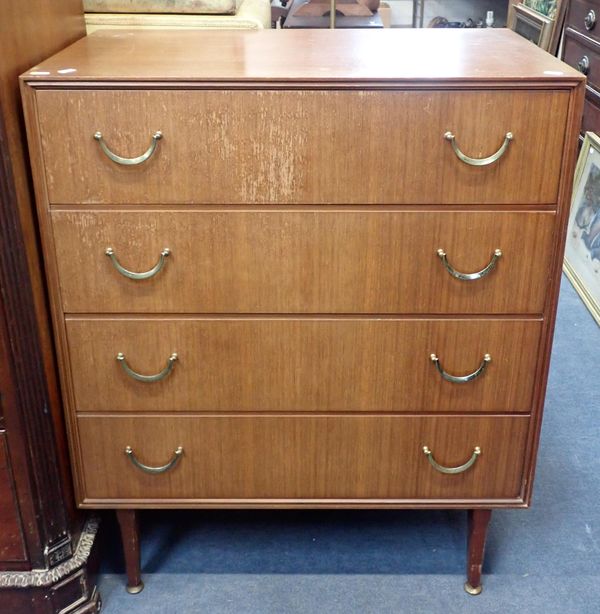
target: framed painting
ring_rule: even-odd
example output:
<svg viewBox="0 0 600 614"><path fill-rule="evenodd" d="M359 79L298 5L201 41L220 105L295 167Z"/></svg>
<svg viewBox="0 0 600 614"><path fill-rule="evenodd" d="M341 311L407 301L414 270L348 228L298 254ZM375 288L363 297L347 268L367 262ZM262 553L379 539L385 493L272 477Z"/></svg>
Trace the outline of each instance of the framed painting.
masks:
<svg viewBox="0 0 600 614"><path fill-rule="evenodd" d="M600 138L595 133L587 132L580 153L575 173L572 201L569 217L564 264L564 271L599 325L600 323Z"/></svg>
<svg viewBox="0 0 600 614"><path fill-rule="evenodd" d="M555 20L557 16L558 7L561 1L557 0L522 0L522 4L527 7L550 18L551 19Z"/></svg>

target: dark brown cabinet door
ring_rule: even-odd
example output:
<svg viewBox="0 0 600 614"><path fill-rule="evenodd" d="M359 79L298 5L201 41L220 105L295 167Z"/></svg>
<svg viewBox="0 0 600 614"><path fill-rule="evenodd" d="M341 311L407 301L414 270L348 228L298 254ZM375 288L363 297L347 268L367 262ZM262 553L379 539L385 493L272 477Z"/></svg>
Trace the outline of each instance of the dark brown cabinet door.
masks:
<svg viewBox="0 0 600 614"><path fill-rule="evenodd" d="M7 562L11 561L18 562L26 562L26 552L20 516L14 488L14 482L10 468L5 431L0 431L0 528L0 560Z"/></svg>

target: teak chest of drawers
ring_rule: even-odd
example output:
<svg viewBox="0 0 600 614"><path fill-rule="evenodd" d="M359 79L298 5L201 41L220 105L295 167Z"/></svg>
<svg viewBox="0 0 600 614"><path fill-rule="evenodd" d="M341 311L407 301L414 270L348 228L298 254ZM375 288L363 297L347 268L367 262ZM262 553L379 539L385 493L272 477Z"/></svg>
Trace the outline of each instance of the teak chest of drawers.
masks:
<svg viewBox="0 0 600 614"><path fill-rule="evenodd" d="M130 590L141 589L134 509L149 507L451 507L470 510L468 591L479 593L485 532L492 507L526 507L530 500L554 322L573 165L584 93L583 76L509 31L316 31L276 32L106 32L88 37L22 76L22 86L78 502L83 507L117 508L125 540Z"/></svg>

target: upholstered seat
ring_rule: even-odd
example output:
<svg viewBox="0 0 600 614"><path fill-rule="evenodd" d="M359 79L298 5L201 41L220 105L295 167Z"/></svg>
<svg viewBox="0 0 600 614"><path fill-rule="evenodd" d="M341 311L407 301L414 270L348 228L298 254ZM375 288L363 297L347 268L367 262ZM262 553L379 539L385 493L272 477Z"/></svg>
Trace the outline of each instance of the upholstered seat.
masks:
<svg viewBox="0 0 600 614"><path fill-rule="evenodd" d="M262 29L271 27L271 9L269 0L203 0L195 3L187 2L186 6L174 8L176 3L165 3L164 12L150 12L155 3L149 2L147 9L142 2L130 2L129 12L114 12L115 0L84 0L86 27L88 34L102 28L121 29L141 28L146 29ZM203 13L184 12L193 9ZM122 0L118 0L121 6L128 5ZM112 12L97 12L111 10L113 6ZM234 14L229 14L232 10L236 9ZM148 9L149 12L139 12ZM224 11L218 14L214 11Z"/></svg>

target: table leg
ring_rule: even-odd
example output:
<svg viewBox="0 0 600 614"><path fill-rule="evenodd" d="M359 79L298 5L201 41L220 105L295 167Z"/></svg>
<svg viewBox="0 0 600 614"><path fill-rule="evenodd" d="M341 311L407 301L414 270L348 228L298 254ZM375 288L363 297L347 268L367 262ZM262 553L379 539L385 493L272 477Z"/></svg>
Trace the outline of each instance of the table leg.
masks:
<svg viewBox="0 0 600 614"><path fill-rule="evenodd" d="M492 511L488 509L473 509L468 511L468 537L467 560L467 581L464 586L466 592L472 595L478 595L482 592L481 577L487 531Z"/></svg>
<svg viewBox="0 0 600 614"><path fill-rule="evenodd" d="M144 585L141 579L140 562L140 553L139 530L137 510L131 509L117 509L116 513L120 529L123 548L125 558L127 578L128 580L126 590L131 594L136 594L142 591Z"/></svg>

